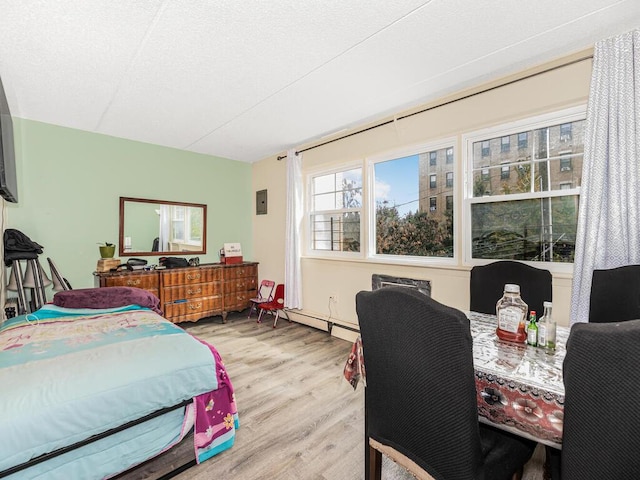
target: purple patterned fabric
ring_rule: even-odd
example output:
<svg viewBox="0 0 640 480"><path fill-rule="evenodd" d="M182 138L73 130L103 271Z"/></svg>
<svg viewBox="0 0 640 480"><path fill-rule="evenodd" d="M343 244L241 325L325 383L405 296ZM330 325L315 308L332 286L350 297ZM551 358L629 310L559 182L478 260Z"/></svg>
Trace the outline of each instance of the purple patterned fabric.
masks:
<svg viewBox="0 0 640 480"><path fill-rule="evenodd" d="M160 301L158 297L146 290L134 287L105 287L101 288L92 288L69 290L57 292L53 298L54 305L67 308L92 308L96 309L105 308L114 308L133 304L148 308L161 315L163 315L160 305Z"/></svg>

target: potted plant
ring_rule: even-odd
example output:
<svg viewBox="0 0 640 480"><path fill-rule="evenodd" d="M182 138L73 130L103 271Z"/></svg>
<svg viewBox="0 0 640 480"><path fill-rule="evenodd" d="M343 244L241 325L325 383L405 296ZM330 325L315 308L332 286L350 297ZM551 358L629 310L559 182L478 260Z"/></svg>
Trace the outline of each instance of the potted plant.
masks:
<svg viewBox="0 0 640 480"><path fill-rule="evenodd" d="M113 258L115 253L115 244L107 242L103 243L99 243L99 248L100 254L103 259L109 258Z"/></svg>

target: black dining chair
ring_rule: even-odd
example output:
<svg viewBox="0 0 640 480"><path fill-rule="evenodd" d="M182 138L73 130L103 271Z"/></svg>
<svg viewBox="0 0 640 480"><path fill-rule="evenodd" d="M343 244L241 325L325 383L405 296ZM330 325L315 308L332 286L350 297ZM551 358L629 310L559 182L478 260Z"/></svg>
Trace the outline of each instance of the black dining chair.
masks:
<svg viewBox="0 0 640 480"><path fill-rule="evenodd" d="M561 454L561 480L620 479L640 479L640 416L638 412L640 393L640 319L618 323L574 323L569 336L563 368L563 378L565 386L565 400L563 430L563 444Z"/></svg>
<svg viewBox="0 0 640 480"><path fill-rule="evenodd" d="M543 310L543 302L552 300L552 274L547 270L537 268L518 261L505 260L479 266L475 266L471 269L470 280L470 310L481 313L496 314L496 304L503 295L504 285L509 283L519 285L522 299L528 306L529 310L535 310L541 317Z"/></svg>
<svg viewBox="0 0 640 480"><path fill-rule="evenodd" d="M367 478L380 479L383 453L420 478L507 480L515 477L532 455L536 443L479 423L469 319L460 311L446 306L413 289L398 287L389 287L369 292L359 292L356 296L356 306L363 346L363 355L367 376L365 394L366 440L369 450L369 464L365 466Z"/></svg>
<svg viewBox="0 0 640 480"><path fill-rule="evenodd" d="M617 322L635 319L640 319L640 265L628 265L610 269L597 269L593 271L590 299L589 323Z"/></svg>

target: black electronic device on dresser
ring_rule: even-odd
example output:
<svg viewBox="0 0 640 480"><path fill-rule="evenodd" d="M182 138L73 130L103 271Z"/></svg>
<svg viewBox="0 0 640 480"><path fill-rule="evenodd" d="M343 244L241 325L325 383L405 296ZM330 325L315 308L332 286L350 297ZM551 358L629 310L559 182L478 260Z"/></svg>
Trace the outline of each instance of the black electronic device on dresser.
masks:
<svg viewBox="0 0 640 480"><path fill-rule="evenodd" d="M2 83L0 78L0 194L6 201L10 202L17 203L18 199L15 157L13 124L7 100Z"/></svg>

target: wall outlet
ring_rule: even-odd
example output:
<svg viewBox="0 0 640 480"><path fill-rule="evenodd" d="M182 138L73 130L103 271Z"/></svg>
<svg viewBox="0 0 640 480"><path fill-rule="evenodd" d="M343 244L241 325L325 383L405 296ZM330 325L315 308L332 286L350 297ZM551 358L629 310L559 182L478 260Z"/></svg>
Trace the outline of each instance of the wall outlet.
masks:
<svg viewBox="0 0 640 480"><path fill-rule="evenodd" d="M329 301L333 303L337 303L338 301L338 295L337 293L333 293L329 295Z"/></svg>

